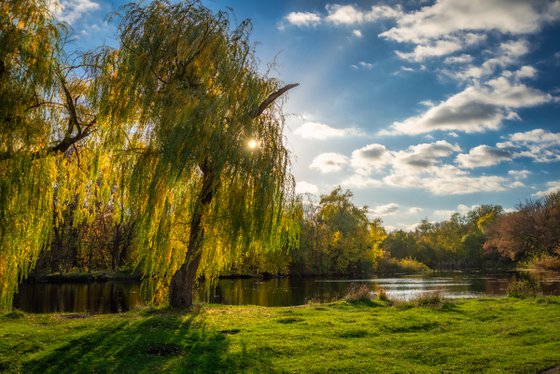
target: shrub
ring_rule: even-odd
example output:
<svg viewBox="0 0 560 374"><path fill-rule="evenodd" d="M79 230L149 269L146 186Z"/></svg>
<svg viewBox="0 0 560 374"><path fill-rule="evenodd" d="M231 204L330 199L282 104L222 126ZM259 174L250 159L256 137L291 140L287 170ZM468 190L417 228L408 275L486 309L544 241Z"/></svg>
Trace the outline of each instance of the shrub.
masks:
<svg viewBox="0 0 560 374"><path fill-rule="evenodd" d="M526 280L515 280L510 282L508 286L506 291L508 296L518 298L535 297L541 293L540 287L533 283Z"/></svg>
<svg viewBox="0 0 560 374"><path fill-rule="evenodd" d="M369 287L365 284L360 284L354 283L351 284L343 298L344 300L352 302L353 301L371 301L372 297L372 293Z"/></svg>
<svg viewBox="0 0 560 374"><path fill-rule="evenodd" d="M444 298L443 293L440 290L423 293L413 300L411 301L417 306L435 307L443 305Z"/></svg>
<svg viewBox="0 0 560 374"><path fill-rule="evenodd" d="M558 256L547 254L542 254L544 255L537 256L530 260L527 264L528 267L536 270L547 271L560 271L560 256Z"/></svg>
<svg viewBox="0 0 560 374"><path fill-rule="evenodd" d="M389 302L390 300L387 293L385 289L381 287L378 287L377 290L377 296L380 301Z"/></svg>
<svg viewBox="0 0 560 374"><path fill-rule="evenodd" d="M376 266L376 271L383 273L421 273L430 272L431 270L427 265L412 258L408 257L402 259L398 259L389 256L378 259Z"/></svg>

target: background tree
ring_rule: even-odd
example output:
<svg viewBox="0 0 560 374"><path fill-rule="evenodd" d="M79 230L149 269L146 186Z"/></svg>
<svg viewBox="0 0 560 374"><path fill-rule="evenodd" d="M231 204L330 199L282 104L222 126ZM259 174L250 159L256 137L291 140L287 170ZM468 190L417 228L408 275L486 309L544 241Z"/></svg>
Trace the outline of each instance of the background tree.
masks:
<svg viewBox="0 0 560 374"><path fill-rule="evenodd" d="M496 251L503 256L513 260L525 260L537 256L545 255L557 257L560 253L560 191L534 201L529 201L519 206L517 211L498 217L494 224L487 227L488 239L483 247L488 251Z"/></svg>
<svg viewBox="0 0 560 374"><path fill-rule="evenodd" d="M310 205L302 227L302 234L300 254L295 260L292 270L297 273L316 274L345 274L367 272L371 270L373 244L370 229L370 223L366 215L367 209L363 207L357 207L351 202L352 194L349 190L343 191L339 186L329 194L322 196L317 206Z"/></svg>

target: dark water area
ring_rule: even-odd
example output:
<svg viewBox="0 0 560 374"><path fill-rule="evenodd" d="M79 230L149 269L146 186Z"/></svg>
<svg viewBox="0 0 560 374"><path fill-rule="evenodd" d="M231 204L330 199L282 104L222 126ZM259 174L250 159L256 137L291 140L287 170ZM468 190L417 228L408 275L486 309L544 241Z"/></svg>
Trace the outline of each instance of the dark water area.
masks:
<svg viewBox="0 0 560 374"><path fill-rule="evenodd" d="M515 280L525 279L538 286L544 295L560 295L560 273L541 273L519 272L494 274L474 273L455 273L420 275L407 275L384 277L347 278L329 279L306 278L240 279L221 279L216 289L209 295L203 289L199 290L195 298L196 302L216 303L236 305L288 306L305 304L310 301L330 301L342 298L352 283L362 283L368 285L373 292L379 287L384 288L390 297L405 300L413 299L424 293L437 291L449 298L497 297L506 295L508 284ZM124 312L144 305L140 292L140 283L132 281L108 281L84 283L25 283L20 285L19 293L15 296L14 307L27 312L38 313L69 312L78 313L115 313Z"/></svg>

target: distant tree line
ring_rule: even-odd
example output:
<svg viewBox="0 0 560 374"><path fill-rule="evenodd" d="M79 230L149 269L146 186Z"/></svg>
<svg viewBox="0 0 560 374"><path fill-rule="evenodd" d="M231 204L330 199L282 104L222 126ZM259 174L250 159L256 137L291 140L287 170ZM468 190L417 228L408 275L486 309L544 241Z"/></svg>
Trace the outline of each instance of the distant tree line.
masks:
<svg viewBox="0 0 560 374"><path fill-rule="evenodd" d="M382 219L368 217L367 207L356 206L352 201L352 193L339 187L317 200L298 198L288 216L293 225L299 225L299 247L281 247L274 251L257 251L237 257L222 273L229 275L288 274L292 275L363 274L375 272L404 272L432 270L486 269L513 267L518 264L556 269L560 258L560 192L535 200L531 200L519 205L516 211L506 213L500 205L481 205L462 215L456 212L447 220L433 223L424 218L413 231L397 230L389 232L383 227ZM71 220L56 229L50 250L43 253L39 260L38 271L53 272L130 269L135 255L134 238L134 220L121 221L111 209L98 209L92 223L75 226Z"/></svg>

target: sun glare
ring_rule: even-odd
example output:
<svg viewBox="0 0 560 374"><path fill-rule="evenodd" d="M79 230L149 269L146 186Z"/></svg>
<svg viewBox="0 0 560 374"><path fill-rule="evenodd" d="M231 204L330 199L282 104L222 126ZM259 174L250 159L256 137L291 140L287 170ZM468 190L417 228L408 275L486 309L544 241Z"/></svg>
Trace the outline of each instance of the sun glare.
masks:
<svg viewBox="0 0 560 374"><path fill-rule="evenodd" d="M252 150L256 149L258 145L258 142L254 139L250 139L247 144L247 147Z"/></svg>

